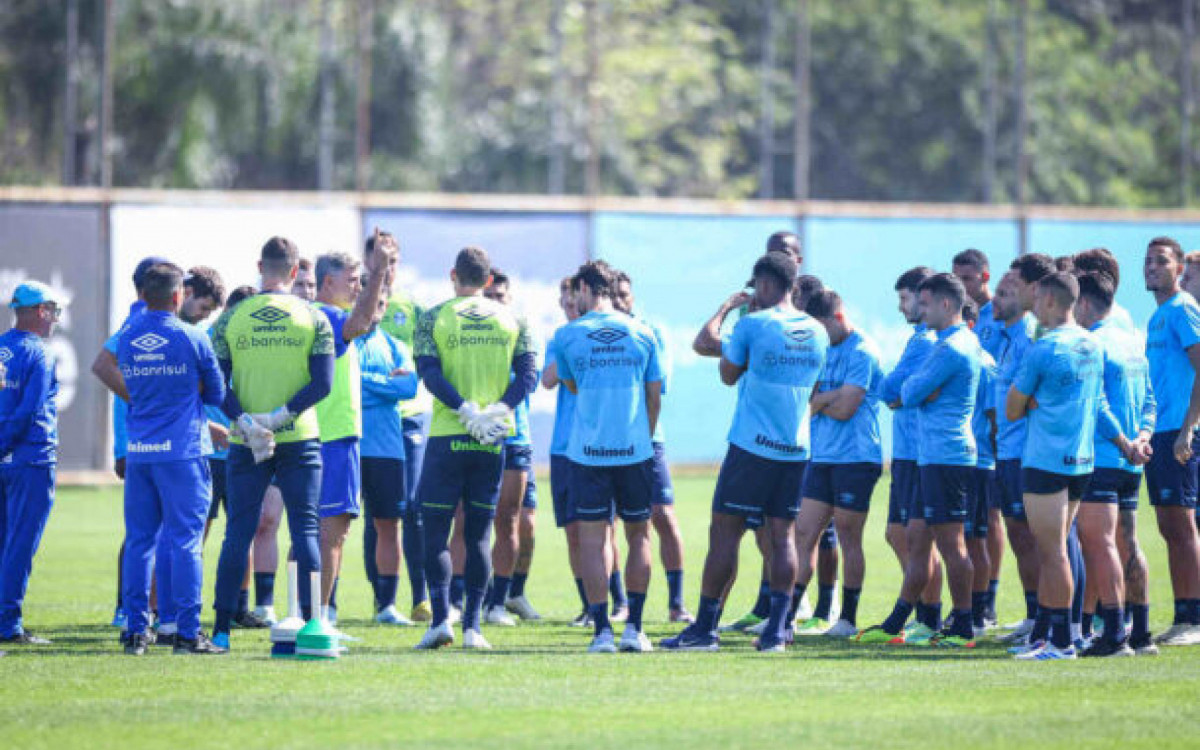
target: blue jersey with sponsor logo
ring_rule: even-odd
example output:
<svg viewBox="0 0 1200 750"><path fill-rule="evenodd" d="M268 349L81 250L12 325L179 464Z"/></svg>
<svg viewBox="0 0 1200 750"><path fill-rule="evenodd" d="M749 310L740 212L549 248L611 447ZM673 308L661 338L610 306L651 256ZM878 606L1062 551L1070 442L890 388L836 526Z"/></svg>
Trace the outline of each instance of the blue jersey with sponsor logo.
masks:
<svg viewBox="0 0 1200 750"><path fill-rule="evenodd" d="M662 381L653 332L646 325L622 313L593 311L559 329L555 337L556 364L560 379L573 381L578 389L567 454L573 462L593 466L629 465L652 458L651 435L645 397L646 384Z"/></svg>
<svg viewBox="0 0 1200 750"><path fill-rule="evenodd" d="M1063 475L1080 475L1092 472L1095 464L1095 445L1099 411L1103 401L1103 350L1097 341L1080 327L1072 323L1049 330L1027 351L1013 385L1020 393L1034 397L1038 405L1027 415L1028 433L1021 466Z"/></svg>
<svg viewBox="0 0 1200 750"><path fill-rule="evenodd" d="M1031 315L1024 315L1011 325L1002 325L998 333L999 342L997 359L997 373L994 400L996 407L997 435L997 460L1021 459L1025 446L1027 423L1026 417L1013 421L1007 420L1005 407L1008 393L1017 375L1024 357L1032 343L1036 324Z"/></svg>
<svg viewBox="0 0 1200 750"><path fill-rule="evenodd" d="M815 390L819 393L837 390L846 385L862 388L866 393L856 412L848 420L840 420L824 414L813 415L811 423L812 461L826 463L882 463L879 390L883 377L878 349L874 342L855 330L842 341L829 347L823 369Z"/></svg>
<svg viewBox="0 0 1200 750"><path fill-rule="evenodd" d="M772 308L751 313L740 319L723 347L722 356L734 365L746 368L740 380L737 404L728 439L731 444L756 455L775 460L800 461L809 459L810 447L809 400L825 363L829 342L826 330L811 317L794 309Z"/></svg>
<svg viewBox="0 0 1200 750"><path fill-rule="evenodd" d="M574 415L576 395L560 384L557 389L555 416L550 448L551 455L567 455ZM560 328L547 344L545 363L546 367L557 361L557 341Z"/></svg>
<svg viewBox="0 0 1200 750"><path fill-rule="evenodd" d="M12 466L50 466L57 462L57 406L58 384L55 365L41 338L35 334L13 328L0 336L0 468Z"/></svg>
<svg viewBox="0 0 1200 750"><path fill-rule="evenodd" d="M901 387L901 403L917 407L919 416L918 464L924 465L975 466L978 458L974 434L971 424L979 385L982 350L977 338L965 325L960 323L938 332L936 345L920 368Z"/></svg>
<svg viewBox="0 0 1200 750"><path fill-rule="evenodd" d="M976 440L977 456L976 467L982 469L991 469L995 467L996 455L993 445L992 428L994 416L997 406L995 399L997 371L997 365L991 354L984 350L981 357L981 368L974 412L972 418L972 431Z"/></svg>
<svg viewBox="0 0 1200 750"><path fill-rule="evenodd" d="M897 365L883 380L880 390L881 401L885 404L891 404L900 400L900 393L902 385L923 363L933 348L936 336L923 324L916 324ZM918 453L917 448L919 440L918 414L916 408L903 404L893 413L893 435L892 458L896 460L916 460Z"/></svg>
<svg viewBox="0 0 1200 750"><path fill-rule="evenodd" d="M132 464L201 458L206 452L207 421L203 405L217 406L224 400L225 386L216 357L207 335L167 312L148 310L133 320L119 338L117 359L130 396L127 424L127 461Z"/></svg>
<svg viewBox="0 0 1200 750"><path fill-rule="evenodd" d="M1188 408L1195 375L1186 350L1200 341L1200 308L1190 295L1180 291L1158 307L1150 319L1146 344L1153 390L1157 401L1157 431L1181 430Z"/></svg>
<svg viewBox="0 0 1200 750"><path fill-rule="evenodd" d="M1132 440L1141 430L1153 432L1156 419L1156 401L1150 383L1149 364L1143 352L1140 338L1110 317L1095 323L1090 331L1103 348L1104 358L1103 380L1105 399L1123 434ZM1143 467L1129 463L1115 444L1096 434L1096 467L1118 469L1139 474Z"/></svg>

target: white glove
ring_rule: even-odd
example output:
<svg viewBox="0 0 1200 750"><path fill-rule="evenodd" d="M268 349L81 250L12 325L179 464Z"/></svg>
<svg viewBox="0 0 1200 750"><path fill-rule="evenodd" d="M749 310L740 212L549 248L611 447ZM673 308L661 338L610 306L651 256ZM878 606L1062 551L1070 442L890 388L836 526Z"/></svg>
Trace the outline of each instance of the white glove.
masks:
<svg viewBox="0 0 1200 750"><path fill-rule="evenodd" d="M294 421L295 417L285 405L277 408L269 413L259 413L251 415L255 422L271 432L275 432L289 425Z"/></svg>
<svg viewBox="0 0 1200 750"><path fill-rule="evenodd" d="M481 413L482 424L480 442L491 445L501 442L508 434L512 425L510 420L512 413L512 409L501 401L487 406Z"/></svg>
<svg viewBox="0 0 1200 750"><path fill-rule="evenodd" d="M255 463L260 463L272 457L275 447L274 435L272 431L258 423L252 415L244 413L238 418L237 426L247 446L251 450Z"/></svg>
<svg viewBox="0 0 1200 750"><path fill-rule="evenodd" d="M461 423L468 431L474 438L476 434L476 426L481 416L479 407L476 403L469 401L464 401L456 411Z"/></svg>

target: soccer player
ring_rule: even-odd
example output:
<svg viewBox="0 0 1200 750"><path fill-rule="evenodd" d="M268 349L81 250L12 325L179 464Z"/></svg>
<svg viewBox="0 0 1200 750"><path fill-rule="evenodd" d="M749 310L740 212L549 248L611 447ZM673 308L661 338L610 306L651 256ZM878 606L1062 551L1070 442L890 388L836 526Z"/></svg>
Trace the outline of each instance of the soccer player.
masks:
<svg viewBox="0 0 1200 750"><path fill-rule="evenodd" d="M994 316L991 291L988 286L991 277L988 258L981 250L970 248L955 255L952 261L952 272L962 283L969 297L978 307L978 319L972 328L984 349L994 357L997 349L996 333L999 326Z"/></svg>
<svg viewBox="0 0 1200 750"><path fill-rule="evenodd" d="M289 292L296 275L299 256L295 244L283 237L273 237L264 244L258 265L262 281L262 292L224 313L213 327L213 347L229 384L222 410L238 425L231 439L228 472L228 520L218 566L214 606L216 610L213 643L227 649L247 555L260 518L264 492L274 475L288 515L289 532L299 571L302 608L309 609L309 572L320 571L318 508L322 476L319 428L313 406L330 392L335 366L333 332L326 314Z"/></svg>
<svg viewBox="0 0 1200 750"><path fill-rule="evenodd" d="M290 293L308 302L315 302L317 298L317 281L312 261L306 258L299 258L298 263L298 268L296 276L290 287Z"/></svg>
<svg viewBox="0 0 1200 750"><path fill-rule="evenodd" d="M1037 612L1038 561L1035 542L1027 521L1022 484L1021 459L1026 444L1027 424L1025 418L1009 420L1004 405L1027 350L1033 343L1036 321L1031 314L1037 281L1053 272L1053 261L1045 254L1026 254L1015 259L998 286L993 313L1003 325L999 332L995 402L997 406L997 433L996 500L1002 514L1009 543L1016 561L1018 574L1023 589L1026 612L1024 618L1000 639L1004 641L1019 642L1026 640L1033 629ZM989 585L990 604L994 608L994 587Z"/></svg>
<svg viewBox="0 0 1200 750"><path fill-rule="evenodd" d="M1180 280L1180 288L1189 294L1195 299L1200 301L1200 251L1188 252L1185 258L1185 268Z"/></svg>
<svg viewBox="0 0 1200 750"><path fill-rule="evenodd" d="M1039 564L1037 621L1029 648L1016 654L1020 660L1074 659L1077 655L1071 631L1071 610L1074 583L1066 541L1095 463L1096 430L1107 439L1116 439L1120 432L1104 404L1103 379L1103 351L1097 341L1075 323L1073 309L1080 290L1072 274L1057 271L1039 280L1033 310L1045 334L1029 348L1007 396L1006 410L1009 421L1027 417L1027 437L1022 459L1022 482L1029 527L1035 538ZM1049 629L1049 642L1039 642L1037 636Z"/></svg>
<svg viewBox="0 0 1200 750"><path fill-rule="evenodd" d="M159 264L147 270L142 287L146 308L119 338L118 356L129 405L127 416L128 447L124 505L127 543L123 576L129 635L125 645L126 654L143 655L149 643L149 582L155 566L157 543L160 574L169 554L169 585L159 584L160 606L170 607L176 628L173 641L175 653L209 654L224 653L224 649L214 646L200 630L202 568L201 549L204 524L211 498L211 482L204 454L207 423L203 406L220 404L225 398L225 387L217 361L206 334L175 317L183 301L183 272L175 265Z"/></svg>
<svg viewBox="0 0 1200 750"><path fill-rule="evenodd" d="M879 391L883 378L878 347L851 323L838 293L826 289L808 301L807 313L825 327L830 344L824 366L810 401L812 453L804 479L803 500L797 521L799 569L797 587L806 587L812 575L811 554L832 518L845 561L841 617L831 628L826 614L805 620L796 630L797 635L818 634L847 638L857 633L857 608L865 573L862 535L875 485L882 472Z"/></svg>
<svg viewBox="0 0 1200 750"><path fill-rule="evenodd" d="M1146 288L1153 294L1158 307L1150 320L1146 345L1153 390L1157 401L1157 421L1151 443L1152 454L1145 470L1150 500L1155 509L1159 530L1166 543L1175 605L1174 624L1155 640L1161 645L1200 645L1200 548L1194 516L1197 500L1197 474L1200 469L1200 440L1195 433L1200 421L1200 348L1200 310L1192 296L1182 292L1178 283L1185 263L1180 243L1166 236L1151 239L1145 255L1144 273Z"/></svg>
<svg viewBox="0 0 1200 750"><path fill-rule="evenodd" d="M34 280L18 284L8 305L16 315L15 326L0 336L0 643L12 645L46 645L51 642L24 628L22 607L36 553L54 501L57 454L57 382L56 364L45 345L62 313L62 301L51 288Z"/></svg>
<svg viewBox="0 0 1200 750"><path fill-rule="evenodd" d="M463 647L475 649L491 648L479 629L484 594L491 571L488 538L500 492L503 472L503 439L513 434L512 413L536 383L536 356L525 321L481 293L491 281L491 263L485 250L471 246L460 251L450 275L456 297L423 313L415 335L418 373L435 399L432 425L418 492L424 526L426 575L433 605L433 618L417 649L437 648L454 642L454 629L449 621L451 557L447 544L454 516L460 502L464 508L464 540L466 547L466 599L463 614Z"/></svg>
<svg viewBox="0 0 1200 750"><path fill-rule="evenodd" d="M943 273L928 277L919 287L919 303L922 321L937 334L937 343L919 368L905 380L900 392L900 406L909 405L918 409L918 461L919 481L918 502L909 518L906 537L908 559L900 596L890 616L881 624L861 632L859 642L917 643L951 647L974 647L970 602L974 570L966 548L964 532L968 493L978 457L971 422L979 385L982 348L961 319L967 292L953 274ZM928 584L934 543L943 560L953 608L941 631L928 637L900 634L918 599Z"/></svg>
<svg viewBox="0 0 1200 750"><path fill-rule="evenodd" d="M980 379L971 424L977 447L977 461L968 490L968 514L963 528L974 571L971 597L973 626L976 637L981 637L988 627L995 625L994 610L988 610L998 579L998 567L991 559L991 539L1000 529L993 530L991 523L993 514L1000 515L994 507L993 494L995 483L995 440L996 430L995 385L997 366L991 354L984 350L981 357ZM978 308L973 299L968 298L963 309L964 322L974 331L980 322Z"/></svg>
<svg viewBox="0 0 1200 750"><path fill-rule="evenodd" d="M1106 275L1112 283L1114 294L1119 290L1120 278L1120 266L1114 255L1107 248L1099 247L1077 253L1073 258L1074 273L1078 276L1091 273L1100 273ZM1135 324L1129 312L1115 300L1108 315L1109 325L1115 325L1130 333L1140 337L1141 333Z"/></svg>
<svg viewBox="0 0 1200 750"><path fill-rule="evenodd" d="M669 621L690 623L694 619L684 606L683 593L684 566L682 537L674 510L674 491L669 468L665 458L665 432L660 418L652 439L655 488L653 496L651 522L659 538L660 554L668 584ZM658 350L659 367L663 377L661 394L666 395L673 368L673 361L668 342L661 327L639 315L635 311L636 299L633 292L631 278L623 271L616 271L617 287L613 302L616 309L645 323L653 332Z"/></svg>
<svg viewBox="0 0 1200 750"><path fill-rule="evenodd" d="M616 310L617 276L606 264L593 262L582 265L573 280L574 299L581 316L555 333L557 374L565 388L577 395L569 444L571 504L579 525L579 562L595 633L588 652L609 653L618 651L607 610L609 571L609 534L615 512L623 521L628 545L626 570L629 610L619 649L626 652L646 652L653 648L642 630L642 617L651 571L651 547L648 528L654 487L652 438L660 410L662 377L658 361L658 347L653 333L646 325Z"/></svg>
<svg viewBox="0 0 1200 750"><path fill-rule="evenodd" d="M356 339L365 334L376 321L384 288L390 285L391 263L395 256L394 243L380 237L374 252L366 256L366 286L362 284L359 262L344 252L318 256L315 269L318 291L317 306L328 318L334 333L336 363L331 393L316 404L316 415L320 429L322 464L320 512L322 568L322 601L329 623L336 624L336 587L342 564L342 550L352 521L361 511L359 498L361 487L359 440L362 432L362 383Z"/></svg>
<svg viewBox="0 0 1200 750"><path fill-rule="evenodd" d="M721 602L734 572L740 541L747 524L767 524L770 541L771 590L768 623L757 642L759 650L777 652L785 649L787 623L798 566L793 529L800 505L806 464L809 457L809 401L825 361L830 340L824 328L811 317L795 309L790 298L798 264L783 253L767 253L754 265L754 311L739 320L725 346L719 369L723 384L738 387L738 399L726 454L714 494L709 549L705 563L696 621L661 645L666 649L714 651L718 648L717 628Z"/></svg>
<svg viewBox="0 0 1200 750"><path fill-rule="evenodd" d="M1154 430L1156 403L1150 385L1149 368L1140 339L1110 319L1115 290L1112 280L1102 272L1082 274L1078 279L1080 292L1074 311L1078 324L1092 333L1104 352L1103 386L1106 399L1123 435L1137 435L1133 442L1137 461L1131 461L1113 444L1097 434L1095 441L1095 469L1079 509L1078 524L1089 583L1100 604L1099 611L1104 623L1103 633L1081 653L1087 657L1124 656L1133 651L1147 656L1157 652L1149 633L1149 608L1145 583L1147 574L1142 558L1124 558L1119 555L1117 540L1120 510L1136 512L1143 464L1148 457L1150 439ZM1133 627L1126 644L1123 618L1127 600ZM1127 587L1136 588L1137 602L1130 599ZM1127 575L1122 559L1132 562Z"/></svg>

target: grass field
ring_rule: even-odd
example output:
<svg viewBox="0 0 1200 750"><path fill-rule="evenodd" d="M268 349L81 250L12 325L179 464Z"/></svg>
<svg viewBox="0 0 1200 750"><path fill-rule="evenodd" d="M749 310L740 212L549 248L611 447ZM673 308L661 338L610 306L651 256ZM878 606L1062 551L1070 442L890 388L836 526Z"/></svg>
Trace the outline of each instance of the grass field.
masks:
<svg viewBox="0 0 1200 750"><path fill-rule="evenodd" d="M558 747L799 747L811 742L844 747L1197 747L1200 743L1200 649L1166 649L1161 657L1052 664L1014 662L995 644L970 653L896 649L805 640L785 655L758 655L744 636L726 638L721 653L590 656L584 653L590 633L565 626L578 607L562 540L545 508L528 594L547 622L485 631L496 649L489 653L413 653L418 629L385 629L369 623L370 599L356 537L339 594L342 630L363 638L339 663L272 662L266 632L235 631L232 656L184 659L161 649L140 660L122 656L109 622L112 609L115 553L121 537L118 489L63 489L35 566L26 612L27 626L55 640L51 647L11 651L0 663L0 748L117 747ZM898 587L898 568L882 537L886 477L877 492L869 532L867 581L860 609L860 625L877 621L889 611ZM694 609L704 552L713 475L677 478L678 504L687 546L687 602ZM1141 535L1151 561L1156 630L1170 617L1165 555L1149 514L1143 513ZM743 546L743 572L728 611L736 616L749 605L757 587L758 559L748 537ZM647 610L648 632L656 639L677 629L665 623L666 586L657 562ZM1002 622L1024 613L1015 574L1007 560L999 608ZM210 595L220 530L207 548L205 595Z"/></svg>

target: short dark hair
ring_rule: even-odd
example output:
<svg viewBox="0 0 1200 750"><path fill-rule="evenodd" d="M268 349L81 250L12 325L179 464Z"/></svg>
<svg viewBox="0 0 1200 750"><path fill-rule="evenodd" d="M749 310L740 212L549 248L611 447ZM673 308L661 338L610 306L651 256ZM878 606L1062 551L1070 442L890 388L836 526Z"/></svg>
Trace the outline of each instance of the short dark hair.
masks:
<svg viewBox="0 0 1200 750"><path fill-rule="evenodd" d="M1103 312L1107 312L1112 306L1115 295L1115 287L1111 278L1105 273L1097 272L1083 274L1077 278L1079 298L1087 298L1094 307Z"/></svg>
<svg viewBox="0 0 1200 750"><path fill-rule="evenodd" d="M189 269L183 281L184 286L191 289L193 298L211 298L218 307L224 304L225 292L224 284L220 275L215 269L205 266L196 266Z"/></svg>
<svg viewBox="0 0 1200 750"><path fill-rule="evenodd" d="M576 291L581 290L583 286L587 286L596 297L602 297L612 299L615 294L617 281L614 271L608 264L601 261L592 261L582 265L572 279L572 289Z"/></svg>
<svg viewBox="0 0 1200 750"><path fill-rule="evenodd" d="M1075 260L1073 255L1062 255L1054 258L1054 266L1058 272L1074 273L1075 269Z"/></svg>
<svg viewBox="0 0 1200 750"><path fill-rule="evenodd" d="M298 269L305 271L313 271L313 264L311 260L307 258L300 257L297 262Z"/></svg>
<svg viewBox="0 0 1200 750"><path fill-rule="evenodd" d="M459 251L455 261L454 269L459 283L467 287L482 287L487 283L491 267L490 259L487 253L483 248L476 246L468 246Z"/></svg>
<svg viewBox="0 0 1200 750"><path fill-rule="evenodd" d="M510 284L509 276L500 269L496 267L492 267L490 271L492 278L491 286L508 285Z"/></svg>
<svg viewBox="0 0 1200 750"><path fill-rule="evenodd" d="M374 232L366 237L364 245L364 254L368 255L374 251L375 247ZM398 243L392 233L384 231L380 231L378 235L382 238L389 238L394 242Z"/></svg>
<svg viewBox="0 0 1200 750"><path fill-rule="evenodd" d="M158 263L147 269L143 277L141 292L143 297L149 306L157 308L168 306L171 302L171 295L182 288L184 276L183 270L173 263Z"/></svg>
<svg viewBox="0 0 1200 750"><path fill-rule="evenodd" d="M961 281L954 274L944 272L934 274L922 282L918 290L920 292L928 292L933 296L951 301L955 307L961 309L967 298L966 290Z"/></svg>
<svg viewBox="0 0 1200 750"><path fill-rule="evenodd" d="M299 252L297 246L291 240L278 236L270 238L261 248L260 261L269 272L277 274L287 273L297 266L299 259Z"/></svg>
<svg viewBox="0 0 1200 750"><path fill-rule="evenodd" d="M796 292L798 296L808 299L826 290L824 283L817 276L809 274L802 274L796 280Z"/></svg>
<svg viewBox="0 0 1200 750"><path fill-rule="evenodd" d="M756 280L761 276L767 276L773 278L783 290L790 291L794 286L798 270L798 265L791 255L780 252L768 252L758 259L754 265L751 278Z"/></svg>
<svg viewBox="0 0 1200 750"><path fill-rule="evenodd" d="M1070 308L1078 300L1080 292L1079 284L1073 274L1064 272L1055 272L1044 277L1038 281L1038 290L1053 294L1057 303L1064 308Z"/></svg>
<svg viewBox="0 0 1200 750"><path fill-rule="evenodd" d="M903 291L917 292L920 288L924 281L934 275L934 271L930 268L926 266L917 266L902 273L895 283L894 290L898 292Z"/></svg>
<svg viewBox="0 0 1200 750"><path fill-rule="evenodd" d="M632 286L632 279L626 271L619 269L614 269L615 280L618 284L625 283Z"/></svg>
<svg viewBox="0 0 1200 750"><path fill-rule="evenodd" d="M1184 263L1184 253L1181 244L1176 240L1167 236L1160 236L1152 239L1148 244L1147 249L1158 246L1168 248L1176 258L1177 262Z"/></svg>
<svg viewBox="0 0 1200 750"><path fill-rule="evenodd" d="M968 248L955 255L952 261L952 265L968 265L982 271L990 268L987 256L980 250L973 248Z"/></svg>
<svg viewBox="0 0 1200 750"><path fill-rule="evenodd" d="M255 295L259 292L254 286L247 285L237 287L231 291L225 301L225 309L231 309L244 300Z"/></svg>
<svg viewBox="0 0 1200 750"><path fill-rule="evenodd" d="M1047 255L1039 253L1030 253L1016 257L1010 265L1010 269L1016 271L1021 280L1026 283L1034 283L1048 275L1055 272L1055 265L1053 260Z"/></svg>
<svg viewBox="0 0 1200 750"><path fill-rule="evenodd" d="M821 289L809 297L804 311L812 317L820 319L830 318L839 311L843 309L843 303L841 297L834 291L830 289Z"/></svg>
<svg viewBox="0 0 1200 750"><path fill-rule="evenodd" d="M801 247L799 238L794 232L784 230L773 233L768 239L766 245L766 253L785 253L799 257L801 254Z"/></svg>
<svg viewBox="0 0 1200 750"><path fill-rule="evenodd" d="M978 323L979 308L976 302L968 296L965 300L962 307L962 315L964 322L971 324Z"/></svg>
<svg viewBox="0 0 1200 750"><path fill-rule="evenodd" d="M1098 247L1079 252L1074 257L1074 267L1076 274L1081 276L1092 273L1100 273L1109 277L1114 292L1119 288L1120 278L1120 266L1114 255L1106 248Z"/></svg>
<svg viewBox="0 0 1200 750"><path fill-rule="evenodd" d="M348 268L354 268L360 265L359 261L348 253L335 252L319 255L316 262L315 278L318 291L323 285L323 281L332 274L339 273Z"/></svg>

